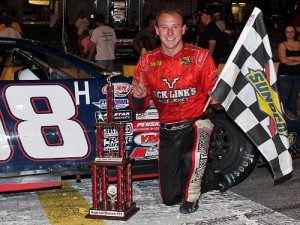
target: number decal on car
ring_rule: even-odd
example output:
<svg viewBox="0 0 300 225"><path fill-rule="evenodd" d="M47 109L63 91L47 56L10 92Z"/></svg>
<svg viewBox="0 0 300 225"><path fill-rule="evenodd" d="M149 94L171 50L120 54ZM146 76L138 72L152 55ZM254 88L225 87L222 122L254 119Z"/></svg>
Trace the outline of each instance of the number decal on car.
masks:
<svg viewBox="0 0 300 225"><path fill-rule="evenodd" d="M16 121L14 128L14 133L18 140L18 145L25 156L31 160L36 161L52 161L66 159L81 159L87 157L90 152L90 143L89 138L86 134L84 125L80 121L76 119L78 111L76 105L73 94L67 87L60 84L40 84L38 85L30 84L24 85L9 85L4 88L2 93L4 102L10 117ZM8 152L1 160L8 158ZM3 127L0 132L4 133ZM0 144L4 145L5 141Z"/></svg>

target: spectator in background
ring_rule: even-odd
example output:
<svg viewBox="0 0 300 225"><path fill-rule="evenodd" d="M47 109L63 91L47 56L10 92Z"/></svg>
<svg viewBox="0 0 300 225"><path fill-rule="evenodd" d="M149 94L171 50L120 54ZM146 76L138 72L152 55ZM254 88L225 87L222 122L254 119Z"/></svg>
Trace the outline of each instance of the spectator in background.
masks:
<svg viewBox="0 0 300 225"><path fill-rule="evenodd" d="M300 91L300 43L298 39L298 35L296 30L294 26L288 24L284 30L283 40L278 46L278 53L280 61L278 68L278 78L277 83L280 96L283 106L286 117L287 115L291 119L295 119L297 112L297 98Z"/></svg>
<svg viewBox="0 0 300 225"><path fill-rule="evenodd" d="M220 30L213 20L213 13L209 10L206 9L201 12L201 20L205 25L204 29L203 38L200 42L200 47L208 49L214 60L216 67L218 67L220 61L221 55L221 35Z"/></svg>
<svg viewBox="0 0 300 225"><path fill-rule="evenodd" d="M194 20L193 16L188 16L184 18L186 19L185 20L186 28L185 34L183 34L183 41L186 43L191 44L197 46L199 41L199 33L198 26L194 24Z"/></svg>
<svg viewBox="0 0 300 225"><path fill-rule="evenodd" d="M214 14L214 20L216 24L222 32L225 32L225 24L222 20L221 18L221 14L218 12Z"/></svg>
<svg viewBox="0 0 300 225"><path fill-rule="evenodd" d="M12 21L10 17L5 17L4 19L3 17L4 26L5 24L5 29L1 31L0 32L0 37L17 38L22 38L22 37L19 31L18 31L12 27Z"/></svg>
<svg viewBox="0 0 300 225"><path fill-rule="evenodd" d="M88 58L89 51L90 39L89 32L88 30L84 30L82 33L81 38L81 46L83 55L82 53L81 57L86 58Z"/></svg>
<svg viewBox="0 0 300 225"><path fill-rule="evenodd" d="M20 23L18 23L12 19L11 20L12 22L11 27L18 31L22 37L23 33L22 30L19 24ZM4 23L4 20L2 24L0 24L0 32L4 30L6 27ZM10 16L7 16L3 17L3 21L6 17L8 17Z"/></svg>
<svg viewBox="0 0 300 225"><path fill-rule="evenodd" d="M95 19L96 23L98 27L94 30L90 39L90 50L88 59L92 61L95 51L96 53L95 60L98 65L102 68L106 70L112 71L113 69L113 62L115 58L116 44L117 40L116 39L116 35L114 29L110 27L105 24L105 17L102 15L98 15Z"/></svg>
<svg viewBox="0 0 300 225"><path fill-rule="evenodd" d="M77 19L75 24L76 28L76 32L79 39L81 37L82 33L84 30L88 30L90 22L89 21L84 15L82 12L79 15L78 19Z"/></svg>
<svg viewBox="0 0 300 225"><path fill-rule="evenodd" d="M140 55L142 54L142 50L143 48L143 52L151 51L157 47L157 40L156 40L154 31L155 31L156 20L154 17L150 17L148 21L148 23L146 27L138 32L134 39L132 44L133 46Z"/></svg>
<svg viewBox="0 0 300 225"><path fill-rule="evenodd" d="M294 26L299 36L300 32L300 16L298 12L297 12L294 18L293 23Z"/></svg>
<svg viewBox="0 0 300 225"><path fill-rule="evenodd" d="M81 47L82 34L83 31L88 30L90 22L89 21L86 17L85 17L83 12L80 12L79 15L78 19L77 19L75 24L76 28L76 32L78 39L78 45L81 57L82 56L84 55L82 45Z"/></svg>
<svg viewBox="0 0 300 225"><path fill-rule="evenodd" d="M59 18L57 14L55 13L53 9L50 9L49 14L50 12L50 19L49 23L50 33L51 43L53 44L57 44L58 42L58 32Z"/></svg>

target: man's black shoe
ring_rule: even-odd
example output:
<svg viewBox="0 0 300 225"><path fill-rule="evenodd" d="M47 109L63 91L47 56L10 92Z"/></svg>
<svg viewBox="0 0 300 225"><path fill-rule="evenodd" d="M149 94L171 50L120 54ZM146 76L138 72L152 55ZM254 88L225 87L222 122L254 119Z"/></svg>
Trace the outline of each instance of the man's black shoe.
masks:
<svg viewBox="0 0 300 225"><path fill-rule="evenodd" d="M220 192L224 192L228 190L229 186L226 178L222 173L221 171L217 170L212 170L208 168L207 168L202 179L202 186L201 193L204 193L213 190L219 190Z"/></svg>
<svg viewBox="0 0 300 225"><path fill-rule="evenodd" d="M199 207L199 200L198 200L194 202L190 202L183 200L181 204L179 209L180 213L185 214L189 214L195 212Z"/></svg>

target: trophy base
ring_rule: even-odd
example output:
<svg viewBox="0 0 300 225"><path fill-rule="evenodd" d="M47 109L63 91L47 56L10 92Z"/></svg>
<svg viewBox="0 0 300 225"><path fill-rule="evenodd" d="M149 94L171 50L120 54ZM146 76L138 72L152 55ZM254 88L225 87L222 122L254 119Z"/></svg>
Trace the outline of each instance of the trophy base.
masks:
<svg viewBox="0 0 300 225"><path fill-rule="evenodd" d="M110 210L95 209L91 209L89 210L89 214L85 216L85 218L98 219L117 220L121 220L125 221L127 220L140 210L140 208L137 208L135 203L134 203L124 211Z"/></svg>

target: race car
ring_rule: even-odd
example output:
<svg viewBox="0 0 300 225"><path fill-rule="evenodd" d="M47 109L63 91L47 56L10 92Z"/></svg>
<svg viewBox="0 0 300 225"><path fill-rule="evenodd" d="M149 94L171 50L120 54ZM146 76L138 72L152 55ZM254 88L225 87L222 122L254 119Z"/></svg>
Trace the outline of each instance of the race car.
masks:
<svg viewBox="0 0 300 225"><path fill-rule="evenodd" d="M0 143L1 147L0 162L0 192L6 192L38 189L48 187L60 186L62 177L68 176L90 174L89 164L96 158L96 141L95 124L105 122L107 117L107 74L112 74L101 69L95 64L64 51L33 40L0 38L0 89L1 93L0 106ZM125 124L125 145L126 154L134 160L132 171L133 179L157 177L158 173L157 161L158 157L159 129L159 119L157 111L153 104L145 113L135 113L130 110L127 96L130 92L132 77L120 75L112 78L114 89L114 110L113 115L114 121ZM215 129L211 146L209 164L212 168L220 170L225 174L229 186L234 186L246 178L255 167L259 154L257 149L239 128L226 114L223 109L209 109L209 117L215 125ZM104 133L104 150L108 155L118 151L118 133L113 129L106 129ZM298 144L296 135L293 143ZM112 73L121 74L121 70Z"/></svg>

